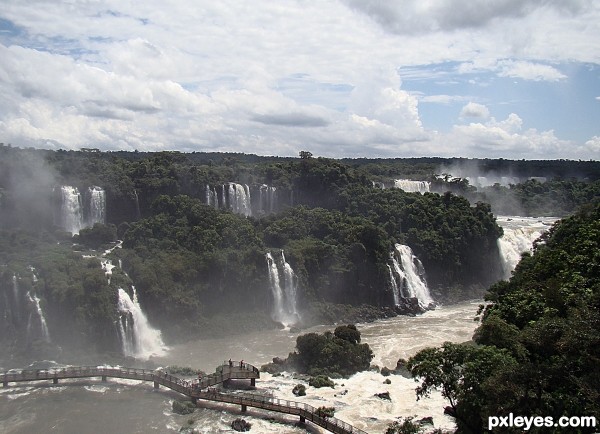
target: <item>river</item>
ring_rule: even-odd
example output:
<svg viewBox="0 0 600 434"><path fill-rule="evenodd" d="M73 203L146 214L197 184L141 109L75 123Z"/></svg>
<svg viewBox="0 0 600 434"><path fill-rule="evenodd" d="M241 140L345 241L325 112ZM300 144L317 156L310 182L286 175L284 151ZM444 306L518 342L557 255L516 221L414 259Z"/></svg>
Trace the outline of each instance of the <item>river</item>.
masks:
<svg viewBox="0 0 600 434"><path fill-rule="evenodd" d="M99 432L118 433L176 432L191 420L200 433L231 432L230 422L240 415L238 408L230 406L227 413L222 406L209 405L190 416L175 415L171 411L171 401L181 396L165 389L154 390L152 384L135 381L110 379L106 384L95 379L90 381L71 380L62 382L58 387L46 383L24 384L0 389L0 433L29 433L33 432L95 434ZM451 427L453 422L443 415L444 401L439 395L416 402L414 389L417 383L398 375L390 375L391 385L384 384L385 377L375 372L364 372L343 380L336 380L336 389L307 387L307 396L298 398L291 393L293 386L299 382L290 374L278 377L262 373L256 388L273 393L277 397L304 402L317 406L336 406L336 416L371 433L381 433L398 416L433 416L436 426ZM393 368L399 358L407 358L424 347L438 345L446 341L462 342L470 339L476 324L473 320L480 302L468 302L450 306L443 306L417 317L398 317L359 325L363 341L369 344L375 353L374 364ZM165 356L151 361L160 365L190 366L212 372L216 366L229 358L242 359L257 366L270 361L275 355L285 357L294 347L297 334L282 329L266 332L245 334L225 339L200 340L171 347ZM252 431L263 433L298 433L307 431L293 426L296 419L250 409L245 416L253 425ZM392 402L376 398L374 393L390 392ZM301 332L320 332L333 327L318 326ZM322 432L315 428L310 432Z"/></svg>

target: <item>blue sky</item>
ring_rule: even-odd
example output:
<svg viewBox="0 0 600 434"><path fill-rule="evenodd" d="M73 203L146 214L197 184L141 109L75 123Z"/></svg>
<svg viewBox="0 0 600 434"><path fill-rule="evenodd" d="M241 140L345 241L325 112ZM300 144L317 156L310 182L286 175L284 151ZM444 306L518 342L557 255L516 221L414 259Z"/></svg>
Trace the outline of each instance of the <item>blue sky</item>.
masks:
<svg viewBox="0 0 600 434"><path fill-rule="evenodd" d="M21 146L72 149L84 147L133 150L227 151L292 156L304 149L326 157L380 157L447 156L528 159L599 159L600 150L600 2L592 0L388 0L304 0L256 1L226 0L214 2L184 0L135 2L111 0L74 1L4 0L0 15L0 142Z"/></svg>

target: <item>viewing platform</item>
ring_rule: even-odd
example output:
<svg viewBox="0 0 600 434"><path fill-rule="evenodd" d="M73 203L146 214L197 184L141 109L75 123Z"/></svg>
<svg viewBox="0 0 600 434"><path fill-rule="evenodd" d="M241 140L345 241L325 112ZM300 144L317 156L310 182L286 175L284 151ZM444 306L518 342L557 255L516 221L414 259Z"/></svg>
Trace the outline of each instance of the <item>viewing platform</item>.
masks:
<svg viewBox="0 0 600 434"><path fill-rule="evenodd" d="M152 370L132 368L100 366L92 367L72 367L31 370L16 370L0 373L0 380L4 387L9 387L10 383L14 383L51 380L53 384L58 384L59 380L66 379L91 378L97 377L105 382L110 378L120 378L154 382L154 388L158 389L161 385L191 398L193 402L197 404L198 400L204 400L239 405L244 413L250 407L286 414L298 416L301 423L310 422L336 434L367 434L367 433L334 417L328 417L323 415L313 406L299 402L285 400L259 394L245 393L236 394L219 391L214 387L220 384L226 384L232 380L250 380L250 385L255 386L255 382L260 376L259 369L247 363L230 361L218 366L216 372L190 380L180 378L161 370Z"/></svg>

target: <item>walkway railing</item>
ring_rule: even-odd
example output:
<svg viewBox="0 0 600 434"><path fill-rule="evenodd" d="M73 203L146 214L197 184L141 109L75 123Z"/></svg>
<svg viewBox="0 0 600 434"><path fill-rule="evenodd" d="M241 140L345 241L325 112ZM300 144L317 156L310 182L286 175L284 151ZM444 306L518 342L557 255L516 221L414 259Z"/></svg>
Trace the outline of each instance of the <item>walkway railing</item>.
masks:
<svg viewBox="0 0 600 434"><path fill-rule="evenodd" d="M333 417L328 417L319 413L318 409L308 404L256 394L244 393L235 394L218 392L210 388L216 385L234 379L254 379L259 378L260 374L258 369L250 364L232 361L223 363L215 372L190 381L179 378L164 371L132 368L97 366L54 368L0 373L0 380L5 388L12 382L51 380L57 385L59 379L65 379L101 377L104 382L108 377L131 379L154 382L154 386L162 385L192 398L241 405L243 409L247 406L287 414L296 415L336 434L368 434L364 431Z"/></svg>

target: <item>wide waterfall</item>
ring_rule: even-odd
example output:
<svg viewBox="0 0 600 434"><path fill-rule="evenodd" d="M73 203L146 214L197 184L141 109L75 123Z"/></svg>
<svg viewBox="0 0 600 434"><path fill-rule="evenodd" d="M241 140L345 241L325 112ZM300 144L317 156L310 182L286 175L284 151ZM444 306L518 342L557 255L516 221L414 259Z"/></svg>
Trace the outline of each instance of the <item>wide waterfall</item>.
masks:
<svg viewBox="0 0 600 434"><path fill-rule="evenodd" d="M90 227L97 223L105 224L106 220L106 196L105 192L102 188L97 186L89 187L85 196L85 201L77 187L71 186L60 186L60 207L57 218L57 224L65 230L73 234L78 234L81 229L85 227Z"/></svg>
<svg viewBox="0 0 600 434"><path fill-rule="evenodd" d="M88 212L88 217L86 220L87 226L92 226L96 223L100 223L104 224L106 221L106 197L105 192L102 188L97 186L93 186L88 188L89 205Z"/></svg>
<svg viewBox="0 0 600 434"><path fill-rule="evenodd" d="M59 224L64 230L72 233L73 234L77 234L84 225L83 212L83 203L81 195L77 187L69 186L61 186L61 202L59 220L60 218Z"/></svg>
<svg viewBox="0 0 600 434"><path fill-rule="evenodd" d="M132 286L133 296L133 300L124 289L118 287L118 311L119 313L118 326L122 349L124 355L141 359L147 359L151 356L159 356L164 354L166 348L162 340L161 332L151 327L146 316L143 312L137 298L136 288Z"/></svg>
<svg viewBox="0 0 600 434"><path fill-rule="evenodd" d="M520 260L523 253L528 252L532 252L534 241L539 238L542 234L548 230L550 226L556 222L557 218L551 217L540 218L526 217L497 217L497 224L503 228L504 235L496 241L501 255L504 278L509 279L514 269Z"/></svg>
<svg viewBox="0 0 600 434"><path fill-rule="evenodd" d="M231 182L217 187L206 186L205 195L206 204L215 208L229 208L232 212L246 216L252 216L252 206L250 190L249 186L245 184L240 184Z"/></svg>
<svg viewBox="0 0 600 434"><path fill-rule="evenodd" d="M419 181L404 179L396 179L394 182L394 187L399 188L406 192L417 192L422 194L426 192L430 192L430 181Z"/></svg>
<svg viewBox="0 0 600 434"><path fill-rule="evenodd" d="M435 303L430 294L425 277L425 271L421 262L413 253L411 248L406 245L396 244L394 250L390 255L391 266L388 265L395 304L399 304L401 298L416 298L423 309L428 309Z"/></svg>
<svg viewBox="0 0 600 434"><path fill-rule="evenodd" d="M266 255L270 285L274 300L273 319L287 326L297 323L299 319L299 314L297 310L297 278L291 266L286 262L283 250L280 250L276 260L269 251ZM283 285L280 283L283 279Z"/></svg>

